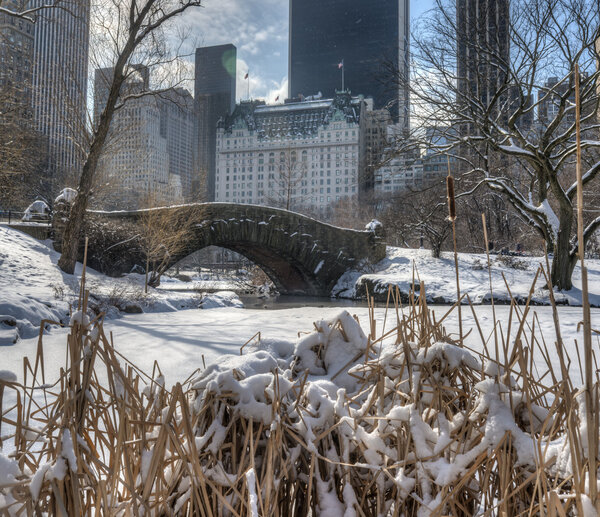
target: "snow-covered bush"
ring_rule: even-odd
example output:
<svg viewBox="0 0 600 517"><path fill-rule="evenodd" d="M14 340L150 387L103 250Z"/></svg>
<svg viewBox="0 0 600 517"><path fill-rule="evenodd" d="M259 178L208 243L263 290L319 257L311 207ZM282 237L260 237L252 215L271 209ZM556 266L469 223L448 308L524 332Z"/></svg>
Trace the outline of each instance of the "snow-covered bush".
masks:
<svg viewBox="0 0 600 517"><path fill-rule="evenodd" d="M49 220L51 211L49 207L45 201L38 199L29 205L25 211L22 220L25 221L44 221Z"/></svg>
<svg viewBox="0 0 600 517"><path fill-rule="evenodd" d="M77 195L77 190L70 188L64 188L56 198L54 202L55 204L60 203L65 203L69 204L73 203Z"/></svg>
<svg viewBox="0 0 600 517"><path fill-rule="evenodd" d="M510 369L489 358L489 354L475 354L451 339L422 301L398 313L397 327L385 336L366 335L356 319L345 311L330 320L316 322L312 332L300 334L296 342L261 339L260 333L240 348L240 355L227 355L196 373L192 380L168 389L157 364L152 377L144 374L120 355L103 332L101 321L92 321L79 310L71 319L65 366L59 383L40 385L40 377L30 382L43 391L44 412L35 404L24 404L17 432L11 418L4 420L13 427L2 439L15 438L10 458L0 453L0 512L52 514L58 493L63 494L68 516L86 512L82 508L109 508L112 513L155 515L194 515L198 513L238 516L259 515L333 517L364 516L401 517L497 515L546 515L550 503L558 516L593 515L579 510L589 507L587 460L589 437L598 443L598 430L586 424L585 391L574 389L569 379L557 380L558 372L535 378L527 358L538 338L520 330L515 342L498 344L511 359ZM34 391L14 383L15 376L0 374L0 387L19 390L21 398ZM105 371L107 382L99 380L99 370Z"/></svg>

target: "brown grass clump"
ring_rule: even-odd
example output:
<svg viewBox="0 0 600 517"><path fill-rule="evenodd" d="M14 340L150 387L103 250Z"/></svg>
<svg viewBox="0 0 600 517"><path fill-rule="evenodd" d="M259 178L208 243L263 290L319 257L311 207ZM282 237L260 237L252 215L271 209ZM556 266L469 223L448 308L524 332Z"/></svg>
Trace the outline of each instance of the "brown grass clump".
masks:
<svg viewBox="0 0 600 517"><path fill-rule="evenodd" d="M368 337L347 313L331 321L317 323L301 355L297 344L294 354L279 350L259 338L242 349L242 356L223 366L211 366L168 390L157 364L149 376L119 354L104 332L102 318L89 322L85 316L87 295L81 295L81 311L74 315L67 341L65 366L58 380L49 386L44 373L44 350L41 334L36 358L24 361L25 383L0 379L0 405L3 391L15 390L16 406L3 408L0 433L10 454L0 457L6 476L0 476L0 515L88 515L313 516L530 515L581 515L592 504L585 486L587 463L584 399L568 378L569 359L562 351L560 339L552 353L545 345L535 319L527 320L529 308L512 305L508 324L498 331L501 361L487 351L487 339L481 332L484 353L469 351L444 330L443 324L455 307L440 318L427 307L423 296L400 308L398 293L390 291L389 311L395 327L377 336L373 314ZM328 372L328 353L336 343L362 347L342 369ZM554 371L550 357L560 355L561 372ZM532 360L536 352L546 359L546 368Z"/></svg>

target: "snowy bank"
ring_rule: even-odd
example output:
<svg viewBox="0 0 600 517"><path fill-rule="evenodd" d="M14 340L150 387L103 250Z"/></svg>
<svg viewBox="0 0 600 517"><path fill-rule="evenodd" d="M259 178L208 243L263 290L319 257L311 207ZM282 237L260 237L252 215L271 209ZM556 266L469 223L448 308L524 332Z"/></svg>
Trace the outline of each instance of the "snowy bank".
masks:
<svg viewBox="0 0 600 517"><path fill-rule="evenodd" d="M210 309L227 307L242 308L244 307L243 303L237 294L231 291L219 291L214 293L207 293L202 296L199 303L199 307L202 309Z"/></svg>
<svg viewBox="0 0 600 517"><path fill-rule="evenodd" d="M386 258L366 271L349 271L341 277L332 291L334 297L358 299L365 298L367 291L379 301L386 302L389 287L398 288L405 303L408 299L412 286L418 291L422 281L425 285L426 297L429 303L456 303L456 287L454 258L452 253L443 253L440 259L432 258L429 250L388 247ZM510 303L511 295L518 302L526 301L538 269L546 260L542 257L491 255L491 273L494 300L499 303ZM458 253L461 295L467 295L474 304L490 303L492 297L486 255ZM588 269L590 300L593 306L600 307L600 260L587 259L586 264ZM579 264L573 274L573 289L567 292L554 292L557 304L581 306L581 277ZM539 276L532 300L533 304L546 305L550 303L548 293L544 286L543 275Z"/></svg>
<svg viewBox="0 0 600 517"><path fill-rule="evenodd" d="M0 346L14 344L18 339L38 336L41 321L47 320L49 324L68 324L71 312L76 309L82 265L78 262L74 275L65 274L57 266L59 254L52 249L50 241L39 241L28 235L6 226L0 226ZM110 278L88 268L86 272L87 282L86 286L90 291L89 306L97 311L107 311L108 317L114 317L121 312L152 312L173 311L185 308L197 307L198 298L192 293L151 290L150 295L143 292L144 279L143 275L130 274L123 278Z"/></svg>

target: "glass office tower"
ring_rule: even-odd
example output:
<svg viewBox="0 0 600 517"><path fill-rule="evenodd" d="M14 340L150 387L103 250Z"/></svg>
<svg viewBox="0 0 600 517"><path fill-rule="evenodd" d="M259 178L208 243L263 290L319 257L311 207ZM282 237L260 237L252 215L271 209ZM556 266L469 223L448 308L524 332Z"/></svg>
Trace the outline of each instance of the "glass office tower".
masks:
<svg viewBox="0 0 600 517"><path fill-rule="evenodd" d="M216 134L219 119L228 115L232 112L235 106L236 84L236 59L237 51L235 46L231 44L197 48L195 58L195 172L192 184L193 197L204 191L207 201L214 201L215 191Z"/></svg>
<svg viewBox="0 0 600 517"><path fill-rule="evenodd" d="M409 0L290 0L289 87L289 97L308 96L321 92L325 97L332 98L336 90L342 90L342 70L339 65L343 62L344 88L350 90L353 95L362 95L373 98L375 109L389 106L393 119L408 129L409 123L409 106L407 89L398 86L398 82L391 77L390 68L395 69L405 77L409 77Z"/></svg>

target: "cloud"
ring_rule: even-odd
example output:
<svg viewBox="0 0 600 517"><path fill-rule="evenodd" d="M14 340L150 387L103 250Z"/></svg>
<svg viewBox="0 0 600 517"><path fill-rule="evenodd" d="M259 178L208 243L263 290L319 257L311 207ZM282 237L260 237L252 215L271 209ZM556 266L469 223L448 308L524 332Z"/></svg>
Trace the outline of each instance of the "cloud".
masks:
<svg viewBox="0 0 600 517"><path fill-rule="evenodd" d="M284 77L279 84L276 84L275 87L270 90L269 91L266 96L266 100L268 104L278 103L282 103L287 98L288 94L288 81L287 77ZM278 98L278 101L274 100Z"/></svg>
<svg viewBox="0 0 600 517"><path fill-rule="evenodd" d="M267 81L257 73L253 71L245 60L237 58L236 96L238 100L247 100L249 96L252 98L259 98L264 97L264 93L268 90ZM246 73L248 73L248 79L245 78Z"/></svg>
<svg viewBox="0 0 600 517"><path fill-rule="evenodd" d="M250 97L252 99L263 99L269 104L276 103L275 99L278 98L277 103L282 103L287 98L288 90L288 83L287 76L282 78L280 81L271 80L253 72L246 61L238 58L237 63L236 83L237 95L238 100L246 100ZM248 80L244 76L249 72Z"/></svg>
<svg viewBox="0 0 600 517"><path fill-rule="evenodd" d="M280 0L207 0L203 8L187 12L182 21L191 32L197 46L205 46L232 43L238 48L237 95L238 99L247 97L248 82L243 80L245 74L250 68L250 95L255 98L263 98L281 87L282 82L281 78L287 70L288 20L288 3Z"/></svg>

